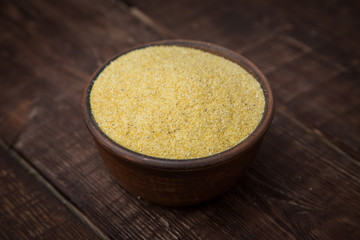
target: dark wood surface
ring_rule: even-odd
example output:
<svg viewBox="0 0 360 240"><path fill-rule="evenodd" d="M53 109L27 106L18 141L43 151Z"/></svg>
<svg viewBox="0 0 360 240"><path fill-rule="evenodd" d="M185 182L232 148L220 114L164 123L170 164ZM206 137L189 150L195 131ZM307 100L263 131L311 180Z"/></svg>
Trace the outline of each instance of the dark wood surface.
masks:
<svg viewBox="0 0 360 240"><path fill-rule="evenodd" d="M0 239L271 239L360 239L360 32L359 1L286 1L282 0L210 1L152 1L138 0L48 1L2 0L0 4L0 139ZM222 196L199 206L188 208L168 208L155 205L137 198L124 190L107 171L82 120L80 103L83 89L88 78L106 59L127 48L146 42L171 38L181 38L207 41L222 45L243 54L261 68L272 85L277 103L274 122L257 159L241 182Z"/></svg>

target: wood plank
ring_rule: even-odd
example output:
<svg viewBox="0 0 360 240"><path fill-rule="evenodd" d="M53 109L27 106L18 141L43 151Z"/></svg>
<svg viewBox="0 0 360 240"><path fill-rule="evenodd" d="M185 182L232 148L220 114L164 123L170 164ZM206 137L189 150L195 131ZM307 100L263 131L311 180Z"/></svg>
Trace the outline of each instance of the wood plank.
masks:
<svg viewBox="0 0 360 240"><path fill-rule="evenodd" d="M268 74L269 79L271 80L278 100L283 108L284 106L292 115L297 117L309 127L322 134L332 142L339 147L356 158L360 160L360 129L359 114L360 104L358 94L360 90L359 80L359 72L357 66L346 68L316 53L309 53L303 57L274 72Z"/></svg>
<svg viewBox="0 0 360 240"><path fill-rule="evenodd" d="M302 120L306 122L309 127L324 134L329 140L359 160L360 158L360 125L359 127L360 119L360 102L358 97L360 86L357 80L360 76L357 67L351 70L340 74L319 83L309 84L310 88L306 91L297 94L293 99L286 103L286 107L298 110L292 114L295 116L300 116ZM322 89L321 93L316 89Z"/></svg>
<svg viewBox="0 0 360 240"><path fill-rule="evenodd" d="M92 230L89 226L83 224L78 217L72 214L66 206L62 203L38 181L19 165L17 161L9 155L10 150L1 145L0 148L0 209L0 238L5 239L100 239Z"/></svg>
<svg viewBox="0 0 360 240"><path fill-rule="evenodd" d="M264 36L269 35L289 29L291 25L277 14L270 5L263 1L237 1L231 0L221 1L193 1L189 0L179 1L165 1L159 0L153 1L129 0L132 7L142 12L157 23L173 32L175 36L181 38L201 40L216 43L228 47L234 47L239 48L245 46L250 42L255 41Z"/></svg>
<svg viewBox="0 0 360 240"><path fill-rule="evenodd" d="M204 4L200 1L186 1L176 2L159 0L156 4L141 0L130 0L134 8L138 8L159 23L172 30L178 35L222 44L241 53L255 63L270 79L275 90L275 96L279 105L300 119L305 124L327 138L333 143L356 158L360 160L360 121L357 122L359 109L358 101L354 101L350 104L342 97L346 89L352 89L346 93L352 99L357 99L360 88L356 78L341 81L341 76L336 79L335 75L341 74L357 76L355 69L359 67L360 43L358 12L360 8L358 1L351 1L344 3L332 1L319 5L313 1L303 1L290 4L286 1L279 0L265 1L228 1L224 2L208 1ZM343 92L336 91L332 88L327 91L319 91L322 85L332 84L336 83ZM313 121L312 116L307 116L309 112L322 117L322 121L327 123L323 126ZM174 18L175 11L183 13ZM187 24L183 24L180 18L185 19ZM314 95L321 95L315 100ZM345 117L343 112L350 112ZM322 102L325 98L329 104Z"/></svg>
<svg viewBox="0 0 360 240"><path fill-rule="evenodd" d="M265 39L278 33L287 32L299 41L311 47L314 47L348 30L357 20L357 14L359 7L357 1L350 1L341 4L335 1L331 1L318 6L312 1L299 1L289 4L289 1L276 0L266 1L262 0L252 1L239 1L231 0L221 1L211 0L206 2L199 0L192 1L188 0L184 1L166 1L158 0L154 1L134 0L127 0L134 9L138 9L151 19L165 28L170 29L178 36L218 43L236 50L240 50Z"/></svg>
<svg viewBox="0 0 360 240"><path fill-rule="evenodd" d="M270 3L273 8L276 8L291 21L298 22L302 22L310 28L315 34L324 31L332 31L336 35L340 35L350 29L356 30L359 26L358 12L360 8L360 5L358 1L341 1L335 0L322 3L316 2L309 0L295 2L291 4L285 0L271 0Z"/></svg>

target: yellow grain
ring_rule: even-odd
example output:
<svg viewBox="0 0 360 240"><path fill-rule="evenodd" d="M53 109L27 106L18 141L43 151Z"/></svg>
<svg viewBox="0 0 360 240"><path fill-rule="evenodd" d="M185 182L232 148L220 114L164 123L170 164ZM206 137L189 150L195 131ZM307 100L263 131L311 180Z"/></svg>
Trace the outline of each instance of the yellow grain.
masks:
<svg viewBox="0 0 360 240"><path fill-rule="evenodd" d="M99 75L92 87L90 98L91 109L95 120L102 131L117 143L131 150L147 155L161 158L176 159L189 159L209 156L226 150L238 144L251 134L258 125L263 115L265 103L264 94L260 85L255 78L240 66L224 58L197 49L175 46L153 46L132 51L112 61Z"/></svg>

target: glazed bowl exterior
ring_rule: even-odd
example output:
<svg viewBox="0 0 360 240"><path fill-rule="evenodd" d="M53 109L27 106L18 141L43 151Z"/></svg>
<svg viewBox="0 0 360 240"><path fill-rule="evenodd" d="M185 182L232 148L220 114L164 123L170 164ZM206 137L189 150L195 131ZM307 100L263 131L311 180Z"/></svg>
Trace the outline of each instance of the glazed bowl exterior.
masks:
<svg viewBox="0 0 360 240"><path fill-rule="evenodd" d="M274 102L272 92L268 81L258 68L248 60L237 53L217 45L204 42L185 40L169 40L149 43L124 51L109 60L92 75L85 89L82 105L84 118L86 125L93 137L97 148L105 164L113 175L123 187L140 198L162 205L171 206L186 206L198 204L218 196L236 184L254 159L260 147L263 137L271 125L274 109ZM223 152L210 156L201 158L176 160L172 159L165 159L148 156L127 149L116 143L103 133L92 116L90 105L90 94L94 82L105 67L114 59L130 51L150 46L161 46L163 45L173 45L198 49L223 57L240 65L255 77L261 85L265 96L265 110L261 121L256 129L245 140L234 147Z"/></svg>

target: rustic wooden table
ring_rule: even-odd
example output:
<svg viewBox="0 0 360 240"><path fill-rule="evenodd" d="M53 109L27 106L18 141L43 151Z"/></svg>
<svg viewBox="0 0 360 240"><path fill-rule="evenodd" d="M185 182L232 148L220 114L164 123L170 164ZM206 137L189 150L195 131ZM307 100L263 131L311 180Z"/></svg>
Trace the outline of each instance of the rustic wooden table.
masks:
<svg viewBox="0 0 360 240"><path fill-rule="evenodd" d="M0 239L360 239L360 6L359 1L300 1L296 2L283 0L207 1L150 1L142 0L44 1L4 0L0 6L0 90ZM277 104L273 125L263 144L260 154L242 181L221 197L199 206L188 208L170 208L158 206L138 199L124 190L112 177L104 166L83 122L80 103L85 82L101 63L118 52L144 42L174 38L192 39L212 42L237 51L258 65L272 84Z"/></svg>

